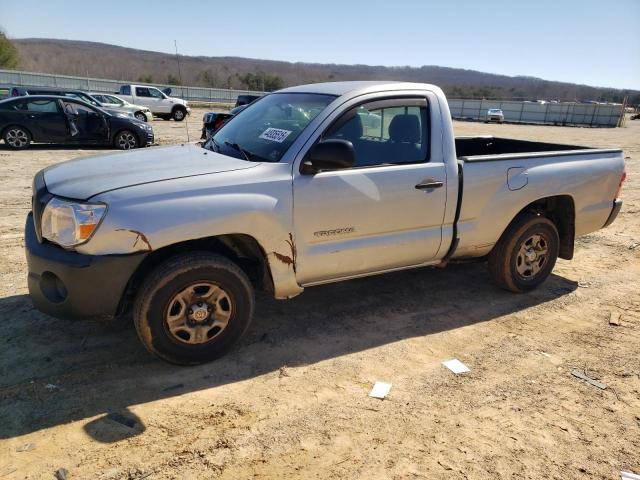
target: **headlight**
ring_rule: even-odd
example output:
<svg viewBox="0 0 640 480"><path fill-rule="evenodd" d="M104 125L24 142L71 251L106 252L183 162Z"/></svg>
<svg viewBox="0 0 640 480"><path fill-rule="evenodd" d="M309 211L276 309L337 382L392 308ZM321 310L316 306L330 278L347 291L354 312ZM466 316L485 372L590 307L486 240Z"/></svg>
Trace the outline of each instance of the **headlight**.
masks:
<svg viewBox="0 0 640 480"><path fill-rule="evenodd" d="M98 226L106 210L106 205L75 202L54 198L47 203L42 216L42 236L47 239L64 247L71 247L87 242Z"/></svg>

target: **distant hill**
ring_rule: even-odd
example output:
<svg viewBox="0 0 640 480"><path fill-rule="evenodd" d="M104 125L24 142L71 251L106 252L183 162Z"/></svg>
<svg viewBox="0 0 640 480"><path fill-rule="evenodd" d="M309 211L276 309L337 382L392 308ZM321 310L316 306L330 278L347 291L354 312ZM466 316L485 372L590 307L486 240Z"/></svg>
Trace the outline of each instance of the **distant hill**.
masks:
<svg viewBox="0 0 640 480"><path fill-rule="evenodd" d="M291 85L329 81L370 79L426 82L440 85L450 97L469 97L535 99L622 101L625 95L629 95L631 103L640 103L640 91L611 89L544 80L532 77L498 75L471 70L434 66L408 67L299 63L231 57L180 56L183 85L225 88L241 88L271 90ZM17 68L22 70L123 80L176 84L179 80L178 69L175 55L92 42L49 39L12 39L19 53L19 63Z"/></svg>

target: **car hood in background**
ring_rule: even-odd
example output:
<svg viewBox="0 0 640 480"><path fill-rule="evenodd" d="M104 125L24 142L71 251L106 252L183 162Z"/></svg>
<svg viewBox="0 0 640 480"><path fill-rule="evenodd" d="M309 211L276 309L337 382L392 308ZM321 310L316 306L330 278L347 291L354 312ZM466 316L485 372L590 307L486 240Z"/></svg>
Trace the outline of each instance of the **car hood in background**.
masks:
<svg viewBox="0 0 640 480"><path fill-rule="evenodd" d="M97 194L130 186L192 176L244 169L254 167L259 164L218 154L193 145L179 145L166 147L154 147L111 154L101 155L73 160L49 167L44 172L44 178L48 191L52 194L69 198L85 200Z"/></svg>

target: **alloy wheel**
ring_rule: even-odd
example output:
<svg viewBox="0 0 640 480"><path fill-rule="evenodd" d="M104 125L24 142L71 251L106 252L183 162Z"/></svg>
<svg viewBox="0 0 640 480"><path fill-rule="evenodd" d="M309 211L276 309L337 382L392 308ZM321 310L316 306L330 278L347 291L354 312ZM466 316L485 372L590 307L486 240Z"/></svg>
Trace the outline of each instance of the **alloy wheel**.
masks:
<svg viewBox="0 0 640 480"><path fill-rule="evenodd" d="M8 131L5 137L5 141L13 148L22 148L29 143L29 138L26 132L19 128L13 128Z"/></svg>

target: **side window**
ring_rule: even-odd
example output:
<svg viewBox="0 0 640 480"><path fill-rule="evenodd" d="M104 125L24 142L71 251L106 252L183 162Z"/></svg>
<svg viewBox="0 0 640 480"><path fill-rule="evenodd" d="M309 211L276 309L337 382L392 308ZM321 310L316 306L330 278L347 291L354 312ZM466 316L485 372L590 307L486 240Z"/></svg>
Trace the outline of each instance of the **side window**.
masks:
<svg viewBox="0 0 640 480"><path fill-rule="evenodd" d="M420 163L428 161L429 144L428 111L426 100L421 99L408 99L404 100L390 100L376 101L361 105L345 113L325 134L323 139L340 139L349 140L353 144L356 156L354 167L372 166L390 164Z"/></svg>
<svg viewBox="0 0 640 480"><path fill-rule="evenodd" d="M0 103L0 110L20 111L24 111L27 109L26 106L27 101L15 101L13 102L4 102Z"/></svg>
<svg viewBox="0 0 640 480"><path fill-rule="evenodd" d="M124 102L118 98L113 96L107 95L104 96L106 102L109 103L120 106L124 105Z"/></svg>
<svg viewBox="0 0 640 480"><path fill-rule="evenodd" d="M56 101L52 100L34 100L26 102L26 106L28 111L34 112L53 113L57 113L58 109Z"/></svg>
<svg viewBox="0 0 640 480"><path fill-rule="evenodd" d="M163 99L164 97L160 91L154 88L148 88L149 96L160 99Z"/></svg>
<svg viewBox="0 0 640 480"><path fill-rule="evenodd" d="M127 85L128 86L122 86L120 90L121 94L126 95L131 95L131 87Z"/></svg>
<svg viewBox="0 0 640 480"><path fill-rule="evenodd" d="M75 102L63 101L64 112L76 115L86 115L95 114L95 111L88 107Z"/></svg>
<svg viewBox="0 0 640 480"><path fill-rule="evenodd" d="M136 96L143 97L151 97L151 95L148 88L144 87L136 87Z"/></svg>

